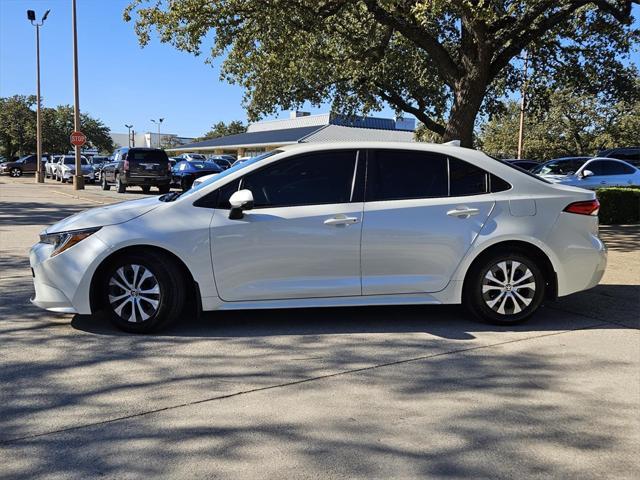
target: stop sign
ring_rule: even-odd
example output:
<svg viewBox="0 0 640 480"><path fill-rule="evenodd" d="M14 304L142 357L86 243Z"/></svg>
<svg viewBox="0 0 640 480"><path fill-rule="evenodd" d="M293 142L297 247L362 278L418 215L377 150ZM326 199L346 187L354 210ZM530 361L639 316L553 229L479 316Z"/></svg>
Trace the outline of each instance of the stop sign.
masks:
<svg viewBox="0 0 640 480"><path fill-rule="evenodd" d="M70 136L70 141L72 145L77 146L83 146L86 142L86 137L83 133L78 131L74 131Z"/></svg>

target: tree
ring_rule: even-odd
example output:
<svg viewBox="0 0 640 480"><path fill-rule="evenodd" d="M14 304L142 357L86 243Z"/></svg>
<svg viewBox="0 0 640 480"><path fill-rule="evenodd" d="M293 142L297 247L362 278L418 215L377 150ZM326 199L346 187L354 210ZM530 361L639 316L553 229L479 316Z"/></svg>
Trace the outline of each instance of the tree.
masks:
<svg viewBox="0 0 640 480"><path fill-rule="evenodd" d="M580 95L569 89L550 92L549 110L534 111L526 117L524 141L524 157L543 160L563 156L595 155L598 151L607 148L637 145L640 132L640 102L636 97L626 101L608 102L596 96ZM519 104L511 100L503 114L495 116L481 127L479 138L482 149L491 154L504 158L515 158L517 150L517 135L519 123Z"/></svg>
<svg viewBox="0 0 640 480"><path fill-rule="evenodd" d="M463 145L471 146L475 119L479 112L490 113L499 109L505 95L519 86L518 66L520 53L526 48L536 50L536 71L558 77L569 71L580 72L586 68L600 68L602 88L620 88L625 83L617 77L617 69L638 37L632 27L631 5L640 0L264 0L132 0L124 12L124 19L129 22L136 15L135 30L142 45L149 43L152 29L158 31L161 42L169 42L179 49L199 55L203 41L215 36L208 61L225 54L220 78L244 86L246 106L250 121L277 110L295 108L308 101L317 106L330 99L334 110L346 113L365 113L379 109L387 102L397 110L413 114L425 127L445 140L460 139Z"/></svg>
<svg viewBox="0 0 640 480"><path fill-rule="evenodd" d="M0 154L9 159L19 155L23 155L35 151L36 141L36 115L34 110L32 110L36 103L36 97L33 95L29 96L15 95L15 96L4 98L0 98Z"/></svg>
<svg viewBox="0 0 640 480"><path fill-rule="evenodd" d="M43 151L48 152L67 152L71 147L69 138L74 129L74 110L72 106L68 105L62 105L55 108L44 108L42 111L42 129ZM110 129L99 120L94 118L87 114L81 114L80 118L81 130L87 138L87 146L96 148L100 151L109 153L113 151L114 145L110 135Z"/></svg>
<svg viewBox="0 0 640 480"><path fill-rule="evenodd" d="M217 138L230 135L238 134L246 132L247 128L241 121L231 121L228 125L221 121L213 125L209 132L205 133L202 137L198 137L195 141L200 141Z"/></svg>

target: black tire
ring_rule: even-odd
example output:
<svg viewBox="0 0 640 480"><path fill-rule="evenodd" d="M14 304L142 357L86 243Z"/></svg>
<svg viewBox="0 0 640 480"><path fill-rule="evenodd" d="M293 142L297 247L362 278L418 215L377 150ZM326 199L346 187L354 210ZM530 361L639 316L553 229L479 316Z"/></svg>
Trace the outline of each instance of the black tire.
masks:
<svg viewBox="0 0 640 480"><path fill-rule="evenodd" d="M180 181L180 187L182 191L190 190L192 182L189 182L187 179L183 178Z"/></svg>
<svg viewBox="0 0 640 480"><path fill-rule="evenodd" d="M21 169L18 167L14 167L10 169L10 176L13 177L17 177L15 178L22 176L22 169Z"/></svg>
<svg viewBox="0 0 640 480"><path fill-rule="evenodd" d="M101 189L105 191L106 191L110 190L111 186L107 183L106 176L104 175L102 175L101 185Z"/></svg>
<svg viewBox="0 0 640 480"><path fill-rule="evenodd" d="M141 186L143 193L148 194L150 191L151 187L147 185L143 185L145 186Z"/></svg>
<svg viewBox="0 0 640 480"><path fill-rule="evenodd" d="M177 319L182 311L185 304L185 293L186 283L183 271L173 260L155 252L125 254L114 259L104 271L101 289L103 293L102 304L107 315L116 327L125 331L133 333L151 333L161 329ZM126 287L133 284L134 266L138 266L139 279L143 268L153 275L138 284L135 296L138 300L135 312L131 294L122 300L116 299L130 293L110 280L115 279L120 280L121 284ZM157 302L157 306L143 299L143 291L154 289L157 284L159 294L147 294L150 299ZM129 284L124 283L120 274L124 275ZM143 319L146 314L149 318Z"/></svg>
<svg viewBox="0 0 640 480"><path fill-rule="evenodd" d="M466 278L463 293L463 305L474 315L484 322L501 325L513 325L524 321L534 314L544 300L546 283L541 269L533 258L520 251L507 252L484 256L474 263Z"/></svg>
<svg viewBox="0 0 640 480"><path fill-rule="evenodd" d="M115 177L116 183L116 189L118 193L125 193L126 191L126 185L123 184L120 179L120 174L116 174L116 179Z"/></svg>
<svg viewBox="0 0 640 480"><path fill-rule="evenodd" d="M61 183L65 183L68 181L63 177L60 178Z"/></svg>
<svg viewBox="0 0 640 480"><path fill-rule="evenodd" d="M158 187L159 193L164 194L168 193L170 190L170 185L166 184L167 185L159 185Z"/></svg>

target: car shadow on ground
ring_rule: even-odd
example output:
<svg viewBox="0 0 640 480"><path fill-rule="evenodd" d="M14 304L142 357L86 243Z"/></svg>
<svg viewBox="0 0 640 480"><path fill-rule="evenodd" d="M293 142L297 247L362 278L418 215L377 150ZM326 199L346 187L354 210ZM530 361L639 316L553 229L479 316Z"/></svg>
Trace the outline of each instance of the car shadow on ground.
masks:
<svg viewBox="0 0 640 480"><path fill-rule="evenodd" d="M520 325L505 326L482 323L460 305L416 305L255 310L203 312L200 316L193 314L185 314L173 325L162 332L150 335L161 337L256 337L383 333L426 333L442 338L460 340L476 338L474 333L492 331L542 332L574 329L618 321L621 328L637 328L633 321L639 310L633 303L635 299L640 298L640 285L601 285L589 291L547 303L536 315ZM131 335L117 329L102 315L85 316L76 314L71 323L73 328L97 335ZM611 299L616 300L625 299L624 310L612 318L610 308L605 304ZM604 302L603 308L596 308Z"/></svg>

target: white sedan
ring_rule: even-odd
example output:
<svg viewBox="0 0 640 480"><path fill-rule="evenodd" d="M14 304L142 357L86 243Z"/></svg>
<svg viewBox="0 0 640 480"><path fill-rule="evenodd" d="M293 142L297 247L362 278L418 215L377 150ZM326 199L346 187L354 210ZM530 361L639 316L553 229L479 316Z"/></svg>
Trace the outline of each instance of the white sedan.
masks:
<svg viewBox="0 0 640 480"><path fill-rule="evenodd" d="M453 146L416 143L345 142L332 144L299 144L271 151L225 171L183 194L174 193L92 209L68 218L44 230L30 254L35 286L34 304L56 312L91 314L103 310L120 329L136 332L150 332L179 319L184 306L193 304L205 311L299 307L420 304L465 304L473 314L486 321L507 325L529 318L545 300L595 287L606 269L606 248L598 237L598 203L592 191L551 183L473 150Z"/></svg>
<svg viewBox="0 0 640 480"><path fill-rule="evenodd" d="M632 165L624 161L615 159L595 157L585 162L574 173L570 173L566 175L541 175L552 182L589 189L622 186L640 186L640 170Z"/></svg>

